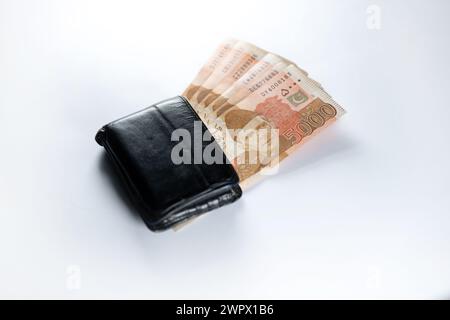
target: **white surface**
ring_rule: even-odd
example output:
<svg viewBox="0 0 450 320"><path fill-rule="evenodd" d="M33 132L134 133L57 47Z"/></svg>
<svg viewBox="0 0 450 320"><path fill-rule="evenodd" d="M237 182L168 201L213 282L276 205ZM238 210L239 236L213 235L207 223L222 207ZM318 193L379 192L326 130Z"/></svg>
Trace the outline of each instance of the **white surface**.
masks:
<svg viewBox="0 0 450 320"><path fill-rule="evenodd" d="M166 1L34 1L0 0L0 215L0 298L448 298L450 294L450 153L448 140L450 136L449 75L450 3L446 1L229 1L218 2ZM227 36L242 38L294 60L322 84L349 112L341 121L311 142L284 164L280 173L247 192L238 203L213 212L179 232L151 233L133 213L109 176L102 149L92 140L97 129L106 122L183 91L216 45ZM367 28L367 24L369 4L381 9L381 30Z"/></svg>

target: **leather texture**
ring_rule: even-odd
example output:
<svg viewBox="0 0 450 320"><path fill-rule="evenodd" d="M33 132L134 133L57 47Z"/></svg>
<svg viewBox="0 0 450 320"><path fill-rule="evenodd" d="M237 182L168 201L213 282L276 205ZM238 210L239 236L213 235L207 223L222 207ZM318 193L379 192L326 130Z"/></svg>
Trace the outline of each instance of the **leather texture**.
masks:
<svg viewBox="0 0 450 320"><path fill-rule="evenodd" d="M207 129L189 103L184 97L178 96L154 105L108 124L99 130L95 138L98 144L104 147L114 163L138 207L140 213L147 226L153 231L164 230L193 217L233 202L240 198L242 194L239 184L239 179L234 169L223 154L223 163L206 164L203 160L200 164L194 164L194 151L192 147L191 154L192 164L175 164L171 157L172 149L179 142L171 140L172 132L176 129L186 129L194 138L194 121L200 123L203 134ZM215 143L213 136L211 141L201 141L202 152L208 144Z"/></svg>

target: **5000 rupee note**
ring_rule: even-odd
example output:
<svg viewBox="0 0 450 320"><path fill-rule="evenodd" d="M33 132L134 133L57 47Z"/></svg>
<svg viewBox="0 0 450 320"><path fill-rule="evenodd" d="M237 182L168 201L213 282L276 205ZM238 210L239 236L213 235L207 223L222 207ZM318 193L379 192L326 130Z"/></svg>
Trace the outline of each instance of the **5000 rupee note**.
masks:
<svg viewBox="0 0 450 320"><path fill-rule="evenodd" d="M214 136L221 136L225 138L219 140L227 156L231 160L237 171L242 182L261 171L267 164L267 160L258 159L249 162L249 155L252 151L261 147L259 143L247 143L245 136L239 134L240 130L252 132L252 130L276 130L278 134L276 158L281 161L292 152L309 137L323 128L342 115L345 111L327 94L294 65L291 65L278 74L263 86L219 116L216 121L218 130L215 130ZM229 148L229 143L240 145L240 148Z"/></svg>

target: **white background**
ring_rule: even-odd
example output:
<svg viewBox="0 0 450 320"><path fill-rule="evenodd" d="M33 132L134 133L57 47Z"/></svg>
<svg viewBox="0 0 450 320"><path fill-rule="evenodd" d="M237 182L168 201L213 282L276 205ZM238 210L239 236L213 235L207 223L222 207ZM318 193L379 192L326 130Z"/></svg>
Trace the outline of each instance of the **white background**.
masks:
<svg viewBox="0 0 450 320"><path fill-rule="evenodd" d="M0 298L450 298L450 132L449 77L450 1L242 1L37 1L0 0ZM179 232L151 233L134 213L100 147L93 141L97 128L110 121L183 91L219 42L229 36L246 40L294 60L323 85L348 112L338 123L306 145L283 165L280 173L245 193L238 203L213 211ZM372 8L380 9L380 30L370 25Z"/></svg>

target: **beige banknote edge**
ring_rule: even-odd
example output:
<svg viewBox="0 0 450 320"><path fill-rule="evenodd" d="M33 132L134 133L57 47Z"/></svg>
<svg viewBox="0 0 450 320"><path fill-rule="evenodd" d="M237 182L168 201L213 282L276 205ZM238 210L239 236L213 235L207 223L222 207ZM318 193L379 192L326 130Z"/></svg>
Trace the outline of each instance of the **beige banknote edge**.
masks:
<svg viewBox="0 0 450 320"><path fill-rule="evenodd" d="M270 55L271 55L287 63L287 65L293 65L312 81L315 85L323 90L324 90L322 86L319 82L315 80L310 77L309 76L307 71L301 68L295 63L288 59L280 55L276 54L275 53L266 51L266 53L258 62L263 60L265 56ZM221 93L214 90L215 88L206 88L204 89L211 90L211 94L217 95L218 96L215 100L219 99L221 96L226 90L225 90ZM239 41L246 44L250 47L255 49L256 50L260 50L265 51L265 50L247 41ZM203 105L200 101L199 106L199 110L205 110L205 113L209 113L208 106ZM246 76L245 75L249 72L251 68L247 70L247 72L242 75L241 78ZM231 84L228 88L232 86L234 84ZM202 100L203 102L206 98ZM235 82L238 81L237 79Z"/></svg>
<svg viewBox="0 0 450 320"><path fill-rule="evenodd" d="M240 88L236 86L241 82L239 80L246 78L252 75L255 71L249 70L246 74L237 81L224 92L217 97L210 105L214 106L215 102L222 100L226 103L231 100L238 99L231 104L235 104L244 99L252 93L249 93L244 96L240 98L235 98L238 90L233 94L229 96L225 96L228 90ZM261 77L266 77L270 73L274 71L274 70L278 72L282 71L288 65L287 62L283 61L281 57L277 56L278 55L270 54L276 57L280 60L272 65L268 62L269 64L268 69L266 69L261 73L255 77L254 81L260 81ZM206 116L208 114L213 121L217 116L217 112L220 108L215 111L210 108L212 107L207 106L204 111ZM257 63L253 67L258 67ZM281 68L276 68L277 66L281 66ZM252 84L256 84L256 82L252 82ZM241 86L241 88L245 88L245 86ZM262 59L259 61L261 62L264 60Z"/></svg>
<svg viewBox="0 0 450 320"><path fill-rule="evenodd" d="M225 59L230 52L230 50L239 40L232 38L228 38L223 41L216 47L214 51L209 57L206 63L204 63L194 78L189 84L187 88L183 91L182 95L186 97L188 96L188 92L194 87L198 87L193 94L197 91L200 86L206 81L211 74L217 67L223 59ZM210 65L213 65L212 69L208 70ZM227 49L226 52L222 53L223 49ZM202 73L206 70L206 76Z"/></svg>
<svg viewBox="0 0 450 320"><path fill-rule="evenodd" d="M230 55L220 63L214 71L200 87L192 98L196 110L202 110L206 107L203 102L209 98L217 87L224 84L228 77L233 74L240 65L241 59L247 55L256 56L256 62L262 59L268 52L263 49L259 48L248 42L244 41L238 41L230 51ZM206 96L202 97L199 97L200 88L204 92L208 92ZM228 71L223 72L224 68ZM245 74L244 72L241 76Z"/></svg>

